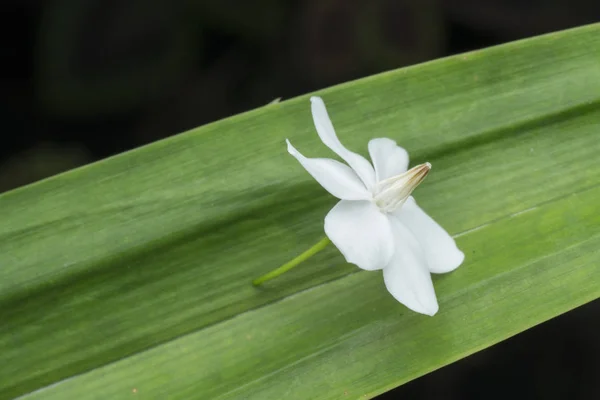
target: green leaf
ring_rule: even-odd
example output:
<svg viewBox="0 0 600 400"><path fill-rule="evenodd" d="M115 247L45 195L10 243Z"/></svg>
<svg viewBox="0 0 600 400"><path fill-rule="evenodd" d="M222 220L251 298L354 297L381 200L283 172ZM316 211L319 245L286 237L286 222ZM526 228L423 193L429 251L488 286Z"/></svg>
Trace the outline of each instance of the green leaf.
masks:
<svg viewBox="0 0 600 400"><path fill-rule="evenodd" d="M600 296L600 165L598 161L600 116L600 52L600 25L592 25L389 72L321 91L342 142L364 154L370 137L391 137L410 151L412 163L432 162L432 173L414 194L422 207L455 236L467 259L457 271L434 278L441 311L433 318L410 312L386 292L380 272L364 272L346 263L333 245L281 278L254 289L250 281L294 257L323 237L323 217L335 202L285 151L286 136L307 156L329 156L312 127L308 96L269 105L0 196L0 398L51 399L207 398L230 399L326 399L371 397L486 347Z"/></svg>

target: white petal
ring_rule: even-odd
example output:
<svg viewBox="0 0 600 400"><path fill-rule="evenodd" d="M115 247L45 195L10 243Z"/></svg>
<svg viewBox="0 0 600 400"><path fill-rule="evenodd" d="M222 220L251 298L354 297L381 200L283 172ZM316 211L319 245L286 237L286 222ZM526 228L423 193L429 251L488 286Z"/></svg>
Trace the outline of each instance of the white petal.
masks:
<svg viewBox="0 0 600 400"><path fill-rule="evenodd" d="M287 138L286 140L288 152L298 160L301 164L317 181L326 190L334 196L344 200L365 200L371 198L371 193L367 190L362 182L350 167L342 163L332 159L310 158L306 158L293 147Z"/></svg>
<svg viewBox="0 0 600 400"><path fill-rule="evenodd" d="M368 145L369 153L375 169L376 177L377 182L399 175L407 171L409 162L409 157L407 151L403 148L397 145L395 141L387 138L378 138L370 140Z"/></svg>
<svg viewBox="0 0 600 400"><path fill-rule="evenodd" d="M452 271L462 264L464 257L463 252L458 249L454 240L449 234L417 205L412 195L406 201L404 205L395 213L403 224L414 234L423 249L428 265L429 271L433 273L444 273Z"/></svg>
<svg viewBox="0 0 600 400"><path fill-rule="evenodd" d="M338 139L331 121L329 117L323 100L319 97L312 96L311 99L311 108L315 127L323 143L345 161L357 174L370 191L375 185L375 173L373 167L364 157L345 148Z"/></svg>
<svg viewBox="0 0 600 400"><path fill-rule="evenodd" d="M425 257L419 244L411 232L396 218L392 217L391 221L395 240L395 252L390 262L383 270L384 281L387 289L397 300L413 311L432 316L438 311L438 305L430 273L427 268Z"/></svg>
<svg viewBox="0 0 600 400"><path fill-rule="evenodd" d="M329 212L325 219L325 231L328 237L340 251L349 263L352 263L365 270L374 270L381 269L389 263L394 251L393 237L388 216L380 212L376 206L368 201L348 201L342 200Z"/></svg>

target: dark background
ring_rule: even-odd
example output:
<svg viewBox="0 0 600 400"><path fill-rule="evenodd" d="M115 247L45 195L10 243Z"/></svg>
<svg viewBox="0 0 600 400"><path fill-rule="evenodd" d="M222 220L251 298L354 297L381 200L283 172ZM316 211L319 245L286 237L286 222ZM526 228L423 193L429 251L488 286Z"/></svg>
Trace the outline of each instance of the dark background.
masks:
<svg viewBox="0 0 600 400"><path fill-rule="evenodd" d="M3 0L0 6L0 115L3 130L0 151L0 192L217 120L269 103L279 97L285 99L356 78L449 55L563 29L600 21L600 1L574 0L222 0ZM600 399L600 353L599 332L600 303L596 301L468 358L412 382L386 394L380 399L567 399Z"/></svg>

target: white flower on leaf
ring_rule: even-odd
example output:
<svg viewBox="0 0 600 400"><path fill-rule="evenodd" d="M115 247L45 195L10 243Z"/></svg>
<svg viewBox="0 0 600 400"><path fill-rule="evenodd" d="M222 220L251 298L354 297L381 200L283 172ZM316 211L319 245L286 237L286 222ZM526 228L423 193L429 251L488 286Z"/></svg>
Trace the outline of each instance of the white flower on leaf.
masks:
<svg viewBox="0 0 600 400"><path fill-rule="evenodd" d="M287 141L288 150L317 181L325 189L340 200L326 216L324 229L327 236L349 262L365 270L383 270L384 282L389 292L401 303L416 312L433 316L439 309L430 273L446 273L455 269L464 261L464 255L457 247L453 238L418 206L411 194L414 188L425 178L431 167L429 163L422 164L408 170L409 159L406 150L399 146L392 139L382 138L372 139L367 145L373 165L360 155L346 149L338 139L322 99L318 97L311 97L311 105L315 127L322 142L347 163L347 165L333 159L306 158Z"/></svg>

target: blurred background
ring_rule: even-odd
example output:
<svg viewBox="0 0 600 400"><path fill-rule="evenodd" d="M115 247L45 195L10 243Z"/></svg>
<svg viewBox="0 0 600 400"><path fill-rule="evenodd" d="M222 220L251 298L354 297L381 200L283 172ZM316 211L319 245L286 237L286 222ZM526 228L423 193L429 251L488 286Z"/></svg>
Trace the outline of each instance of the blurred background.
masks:
<svg viewBox="0 0 600 400"><path fill-rule="evenodd" d="M4 124L0 149L0 193L64 171L134 148L228 116L259 107L281 97L285 99L372 74L470 50L600 21L600 2L596 0L273 0L3 0L0 6L0 117ZM600 398L600 303L596 301L493 347L387 393L380 399L505 399L596 399Z"/></svg>

